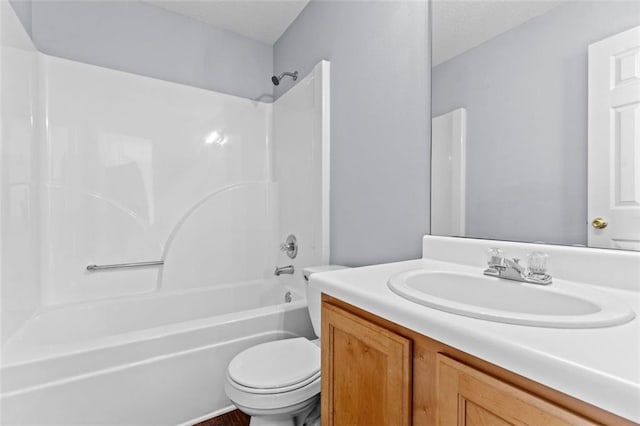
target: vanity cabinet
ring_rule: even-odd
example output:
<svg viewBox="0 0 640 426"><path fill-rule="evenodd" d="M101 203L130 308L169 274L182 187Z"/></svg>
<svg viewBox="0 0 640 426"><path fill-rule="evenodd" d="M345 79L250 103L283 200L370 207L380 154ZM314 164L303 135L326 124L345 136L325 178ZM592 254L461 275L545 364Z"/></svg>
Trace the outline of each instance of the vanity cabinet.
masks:
<svg viewBox="0 0 640 426"><path fill-rule="evenodd" d="M323 384L322 394L327 403L323 410L323 425L353 425L357 424L370 425L383 424L405 426L411 425L411 341L400 335L329 304L323 306L322 336L329 349L322 352Z"/></svg>
<svg viewBox="0 0 640 426"><path fill-rule="evenodd" d="M323 294L322 311L322 426L365 425L437 425L441 426L486 425L494 426L511 425L635 425L627 420L465 353L329 296Z"/></svg>

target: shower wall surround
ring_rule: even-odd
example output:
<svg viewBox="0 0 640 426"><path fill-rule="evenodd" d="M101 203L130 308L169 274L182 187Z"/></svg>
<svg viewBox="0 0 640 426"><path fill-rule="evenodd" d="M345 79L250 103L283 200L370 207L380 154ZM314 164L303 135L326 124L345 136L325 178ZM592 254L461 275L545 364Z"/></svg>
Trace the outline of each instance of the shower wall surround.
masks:
<svg viewBox="0 0 640 426"><path fill-rule="evenodd" d="M37 61L38 54L29 37L16 18L7 2L1 1L0 6L0 69L0 131L0 200L0 239L2 243L0 265L0 279L3 285L0 289L1 333L0 343L36 310L40 302L39 265L39 207L40 175L38 165L42 145L38 143L37 111L38 99Z"/></svg>
<svg viewBox="0 0 640 426"><path fill-rule="evenodd" d="M245 99L43 55L43 92L46 111L46 160L43 173L47 190L43 210L43 236L47 246L43 261L43 286L45 303L61 303L149 291L159 287L160 267L93 272L85 271L87 264L108 264L167 259L163 284L169 287L189 287L262 278L274 266L273 259L268 259L270 234L274 217L268 210L270 105ZM175 274L175 262L180 262L179 270L188 276ZM187 256L171 257L186 250Z"/></svg>
<svg viewBox="0 0 640 426"><path fill-rule="evenodd" d="M284 252L279 252L278 265L293 264L298 268L314 264L329 264L330 256L329 230L330 226L330 202L329 198L330 164L330 115L329 111L330 97L330 70L329 62L323 61L316 65L308 76L298 81L297 85L278 99L273 105L273 179L280 183L276 188L278 192L278 241L284 242L289 234L293 233L298 238L301 248L295 260L289 259Z"/></svg>

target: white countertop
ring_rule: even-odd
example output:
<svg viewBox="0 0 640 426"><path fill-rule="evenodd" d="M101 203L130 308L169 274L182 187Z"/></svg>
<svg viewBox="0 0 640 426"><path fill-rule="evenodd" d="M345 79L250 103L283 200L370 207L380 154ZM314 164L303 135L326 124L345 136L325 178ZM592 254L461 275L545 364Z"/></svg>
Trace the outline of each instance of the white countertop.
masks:
<svg viewBox="0 0 640 426"><path fill-rule="evenodd" d="M416 260L313 274L309 284L327 294L419 333L579 399L636 422L640 422L640 316L640 293L632 290L583 284L619 297L628 303L637 313L635 320L619 326L591 329L565 329L533 327L507 324L471 318L434 309L409 301L394 293L387 286L387 279L394 274L414 269L449 270L481 274L484 268L429 259Z"/></svg>

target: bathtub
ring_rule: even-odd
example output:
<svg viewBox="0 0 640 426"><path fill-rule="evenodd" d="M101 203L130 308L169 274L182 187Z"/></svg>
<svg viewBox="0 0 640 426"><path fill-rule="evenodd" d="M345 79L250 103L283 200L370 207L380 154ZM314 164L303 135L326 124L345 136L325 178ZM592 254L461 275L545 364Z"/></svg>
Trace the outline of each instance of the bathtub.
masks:
<svg viewBox="0 0 640 426"><path fill-rule="evenodd" d="M223 389L227 365L234 355L246 348L262 342L299 336L314 337L304 298L299 291L273 280L243 283L177 292L164 292L56 307L40 311L10 338L3 349L0 371L0 423L4 425L17 424L53 424L188 425L225 412L233 408Z"/></svg>

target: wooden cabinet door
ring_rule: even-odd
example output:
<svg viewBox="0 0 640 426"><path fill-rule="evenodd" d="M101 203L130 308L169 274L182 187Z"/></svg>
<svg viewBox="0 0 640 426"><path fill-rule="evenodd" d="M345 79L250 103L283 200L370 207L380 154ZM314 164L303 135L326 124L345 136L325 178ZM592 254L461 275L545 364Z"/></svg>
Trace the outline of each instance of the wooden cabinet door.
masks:
<svg viewBox="0 0 640 426"><path fill-rule="evenodd" d="M322 312L322 422L323 426L370 425L382 426L387 425L399 426L411 424L411 380L412 376L411 363L412 356L410 340L327 303L323 303Z"/></svg>
<svg viewBox="0 0 640 426"><path fill-rule="evenodd" d="M438 353L437 358L437 410L438 426L496 426L519 425L572 426L596 424L560 407L445 356Z"/></svg>

